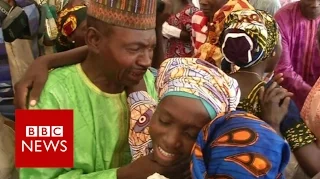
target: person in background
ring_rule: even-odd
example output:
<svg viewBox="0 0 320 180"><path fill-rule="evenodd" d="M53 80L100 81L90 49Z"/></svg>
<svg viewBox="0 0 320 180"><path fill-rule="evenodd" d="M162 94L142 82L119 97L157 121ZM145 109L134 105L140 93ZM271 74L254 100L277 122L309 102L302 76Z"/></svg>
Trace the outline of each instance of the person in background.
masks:
<svg viewBox="0 0 320 180"><path fill-rule="evenodd" d="M13 8L22 8L23 12L21 12L26 14L27 18L23 19L22 20L23 16L17 16L17 14L12 15L8 15L5 19L9 19L11 23L10 27L23 29L21 24L27 25L23 32L19 32L19 34L14 34L15 37L19 37L23 36L25 39L16 38L18 39L11 39L10 41L6 41L8 34L3 34L5 41L5 48L7 53L10 70L12 85L15 85L23 76L25 72L29 66L40 54L38 46L38 31L39 27L40 15L36 4L34 0L17 1L13 0L5 1L2 2L7 3ZM3 24L4 19L0 20ZM2 30L4 31L3 26L2 24Z"/></svg>
<svg viewBox="0 0 320 180"><path fill-rule="evenodd" d="M225 20L230 13L238 10L253 9L252 5L249 4L247 0L200 0L201 11L197 12L192 18L192 39L194 47L196 50L195 57L203 59L220 67L222 57L220 48L218 43L219 41L219 37L223 29L224 23Z"/></svg>
<svg viewBox="0 0 320 180"><path fill-rule="evenodd" d="M175 0L171 2L173 6L172 10L174 13L167 20L163 25L162 29L163 35L167 40L165 44L165 59L169 58L180 57L193 57L194 51L191 40L191 19L195 12L197 12L199 9L194 6L189 0Z"/></svg>
<svg viewBox="0 0 320 180"><path fill-rule="evenodd" d="M320 130L319 132L320 126L320 100L320 93L319 95L320 89L320 76L317 81L314 86L313 86L306 99L302 109L301 111L301 115L304 120L305 120L306 124L309 128L315 135L317 139L320 139ZM319 27L317 33L317 37L318 47L320 50L320 27ZM320 141L318 141L318 145L320 148Z"/></svg>
<svg viewBox="0 0 320 180"><path fill-rule="evenodd" d="M289 4L278 11L274 17L279 25L282 38L282 43L283 51L279 62L275 70L275 74L282 73L284 80L281 85L289 91L294 93L293 99L299 108L300 111L306 98L312 87L320 76L320 70L319 72L320 64L319 58L320 56L320 52L317 45L317 32L320 22L320 0L299 0L301 1Z"/></svg>
<svg viewBox="0 0 320 180"><path fill-rule="evenodd" d="M280 0L281 6L282 7L283 7L288 4L299 1L300 0Z"/></svg>
<svg viewBox="0 0 320 180"><path fill-rule="evenodd" d="M309 129L314 133L317 139L320 139L320 130L319 132L320 126L320 81L320 77L312 88L308 96L307 97L305 102L301 111L301 115ZM318 141L318 145L320 148L320 141Z"/></svg>
<svg viewBox="0 0 320 180"><path fill-rule="evenodd" d="M87 14L87 7L83 5L80 5L69 8L67 8L63 10L59 13L57 21L58 31L59 33L55 43L55 48L57 52L67 51L68 50L86 45L85 40L85 35L87 28L86 18Z"/></svg>
<svg viewBox="0 0 320 180"><path fill-rule="evenodd" d="M268 89L263 97L259 94L259 90L270 87L271 89L276 87L276 83L272 84L272 81L266 84L263 79L264 73L272 72L277 64L281 55L282 49L281 44L281 40L277 24L273 17L269 14L263 11L256 10L254 11L249 10L247 11L238 11L230 14L225 23L225 29L222 34L221 40L222 48L222 53L225 60L240 67L238 71L229 75L238 81L241 92L241 101L236 109L241 110L251 113L269 123L278 133L283 135L287 139L294 154L297 158L302 168L312 177L320 170L320 164L314 158L320 156L320 150L316 144L316 139L314 135L308 128L301 118L299 111L293 101L290 101L291 93L287 93L282 96L278 102L272 102L269 98L273 96L278 96L278 93L271 93ZM267 104L281 104L284 109L281 109L282 113L289 106L287 115L282 119L271 118L273 115L263 107ZM313 150L313 157L307 154ZM293 176L295 172L291 172L290 176ZM249 21L243 21L244 18ZM257 17L252 19L249 17Z"/></svg>

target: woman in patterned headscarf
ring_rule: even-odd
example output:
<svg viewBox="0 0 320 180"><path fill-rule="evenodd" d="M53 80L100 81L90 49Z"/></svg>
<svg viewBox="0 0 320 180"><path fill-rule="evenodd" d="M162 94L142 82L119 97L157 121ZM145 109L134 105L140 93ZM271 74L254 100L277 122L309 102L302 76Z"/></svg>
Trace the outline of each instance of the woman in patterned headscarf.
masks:
<svg viewBox="0 0 320 180"><path fill-rule="evenodd" d="M230 132L234 132L234 138L229 141L237 140L241 141L234 141L241 144L220 145L222 149L218 148L213 148L215 152L222 150L229 153L224 154L218 153L221 157L217 159L212 159L212 162L225 164L233 167L241 165L241 157L235 156L233 161L228 162L223 159L238 153L248 153L243 156L254 154L251 159L256 163L238 168L238 172L234 173L227 168L214 172L210 175L219 175L220 173L237 178L276 177L281 176L281 171L285 167L289 157L289 147L267 124L252 115L242 112L235 112L221 117L221 113L234 111L240 96L237 86L237 82L228 76L215 66L207 62L194 58L175 58L166 60L160 67L156 85L160 101L156 108L156 102L151 100L146 93L142 91L131 93L128 100L131 111L131 119L129 136L129 140L133 154L134 160L140 157L151 153L151 146L153 149L153 157L158 164L165 166L173 166L190 157L190 153L195 142L202 127L218 116L221 120L227 118L231 121L219 120L214 120L212 124L216 125L214 132L221 135ZM202 166L194 159L193 166L193 178L203 178L198 171ZM272 151L266 150L259 150L261 146L266 147L276 144L278 145ZM243 147L234 149L230 145L238 145ZM253 169L246 170L247 166ZM240 162L235 160L240 157ZM218 140L217 135L213 138ZM256 174L250 175L252 171Z"/></svg>
<svg viewBox="0 0 320 180"><path fill-rule="evenodd" d="M67 8L61 11L58 17L57 24L59 33L55 44L57 52L67 51L76 47L84 46L86 44L84 39L86 30L86 17L87 7L83 5L79 5L69 8Z"/></svg>
<svg viewBox="0 0 320 180"><path fill-rule="evenodd" d="M196 51L195 57L205 60L220 67L222 56L219 43L219 38L224 26L225 21L229 14L234 11L250 9L254 9L247 0L200 0L200 6L202 11L195 13L192 19L192 37L193 41Z"/></svg>
<svg viewBox="0 0 320 180"><path fill-rule="evenodd" d="M282 105L288 103L289 105L289 111L283 119L279 119L277 123L275 119L267 118L270 114L269 109L263 108L261 103L269 103L263 100L263 96L259 96L259 90L263 87L271 85L275 92L281 90L281 87L276 87L271 81L266 85L263 79L264 73L272 72L278 62L282 50L278 27L273 17L264 11L257 11L248 10L246 11L239 11L231 13L227 19L225 25L225 29L221 37L222 53L225 61L236 65L241 68L230 76L234 78L238 81L241 91L241 99L237 109L251 113L273 125L273 128L282 133L290 145L292 150L303 168L312 176L318 171L320 166L311 157L307 157L306 151L313 150L315 153L320 152L315 143L315 136L310 131L300 117L299 111L294 102L289 100L290 93L282 97L285 101L281 101ZM275 96L277 93L273 93ZM269 92L270 90L265 90Z"/></svg>
<svg viewBox="0 0 320 180"><path fill-rule="evenodd" d="M156 86L160 101L158 105L146 92L141 91L130 94L128 100L131 112L131 121L130 126L129 141L133 155L134 160L142 156L149 154L151 149L151 138L152 136L153 145L160 146L165 149L170 147L163 140L159 140L160 137L164 137L167 135L162 136L158 136L164 129L159 121L172 121L170 124L178 124L186 126L190 126L188 131L191 138L196 138L197 134L202 127L219 113L235 110L239 101L240 92L236 81L228 76L219 69L208 63L199 59L187 58L174 58L164 61L159 70ZM189 140L183 149L184 155L189 155L194 141ZM154 130L150 131L151 136L150 138L148 126L151 120L150 128ZM172 105L179 103L178 107L172 107ZM201 114L203 107L205 107L204 114ZM168 115L173 118L169 120ZM179 139L184 140L185 136ZM172 108L173 111L167 111ZM155 148L154 151L159 153ZM168 99L170 100L168 105ZM162 128L160 133L160 127ZM180 112L187 111L184 113ZM157 109L155 110L156 105Z"/></svg>

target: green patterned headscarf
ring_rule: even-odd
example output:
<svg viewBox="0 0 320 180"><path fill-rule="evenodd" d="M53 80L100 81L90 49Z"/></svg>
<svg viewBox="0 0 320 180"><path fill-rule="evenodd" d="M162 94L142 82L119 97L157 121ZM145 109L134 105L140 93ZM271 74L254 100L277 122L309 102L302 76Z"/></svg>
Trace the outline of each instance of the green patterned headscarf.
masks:
<svg viewBox="0 0 320 180"><path fill-rule="evenodd" d="M225 60L242 68L250 67L265 59L271 55L275 47L278 42L279 37L279 33L277 25L273 17L266 12L258 10L243 10L241 11L232 12L228 17L225 23L225 28L221 39L222 47L222 52Z"/></svg>

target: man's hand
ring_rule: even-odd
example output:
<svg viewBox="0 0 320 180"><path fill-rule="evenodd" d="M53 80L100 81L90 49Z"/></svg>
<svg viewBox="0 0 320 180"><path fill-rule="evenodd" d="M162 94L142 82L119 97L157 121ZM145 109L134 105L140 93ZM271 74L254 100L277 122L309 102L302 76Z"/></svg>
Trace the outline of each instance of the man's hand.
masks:
<svg viewBox="0 0 320 180"><path fill-rule="evenodd" d="M277 83L273 82L271 86L267 88L262 87L259 93L259 97L261 106L262 116L261 118L274 128L275 130L279 132L280 124L288 112L289 102L290 104L290 98L294 95L285 89L281 87L279 87Z"/></svg>
<svg viewBox="0 0 320 180"><path fill-rule="evenodd" d="M43 57L40 57L34 61L28 69L23 77L19 82L14 85L15 93L14 103L17 110L18 109L27 109L29 105L31 106L35 106L40 97L42 91L47 80L49 71L48 69L48 65ZM31 90L29 95L29 99L28 96L29 90Z"/></svg>

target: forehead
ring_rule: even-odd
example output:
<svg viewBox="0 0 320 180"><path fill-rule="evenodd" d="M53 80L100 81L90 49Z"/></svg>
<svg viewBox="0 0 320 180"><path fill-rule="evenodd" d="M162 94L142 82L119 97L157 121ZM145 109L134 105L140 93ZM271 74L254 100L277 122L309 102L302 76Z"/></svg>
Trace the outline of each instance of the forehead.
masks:
<svg viewBox="0 0 320 180"><path fill-rule="evenodd" d="M118 39L128 40L133 40L150 41L155 41L156 39L155 29L143 30L139 30L126 28L117 26L113 26L112 29L112 31L113 33L111 37L115 37Z"/></svg>
<svg viewBox="0 0 320 180"><path fill-rule="evenodd" d="M170 121L184 127L193 127L202 128L210 119L209 115L205 108L201 102L201 101L196 99L176 96L168 96L163 99L158 106L159 117L162 118L169 118Z"/></svg>

